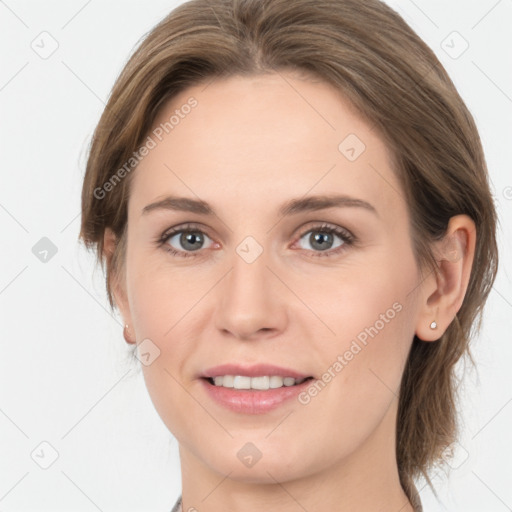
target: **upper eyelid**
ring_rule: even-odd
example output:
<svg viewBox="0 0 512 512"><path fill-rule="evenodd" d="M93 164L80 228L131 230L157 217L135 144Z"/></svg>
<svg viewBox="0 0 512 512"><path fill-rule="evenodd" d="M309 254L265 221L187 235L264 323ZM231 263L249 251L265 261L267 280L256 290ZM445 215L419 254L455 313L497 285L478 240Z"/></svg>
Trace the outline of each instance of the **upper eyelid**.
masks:
<svg viewBox="0 0 512 512"><path fill-rule="evenodd" d="M179 226L175 228L170 228L164 231L159 238L160 241L167 240L177 234L184 232L196 232L194 231L200 232L206 235L213 240L213 239L204 228L198 225L192 224L194 223L190 223L183 226Z"/></svg>
<svg viewBox="0 0 512 512"><path fill-rule="evenodd" d="M309 232L310 231L316 230L320 231L325 230L340 231L346 233L347 236L353 237L352 233L346 228L331 223L323 222L318 222L311 226L307 227L300 231L300 237Z"/></svg>

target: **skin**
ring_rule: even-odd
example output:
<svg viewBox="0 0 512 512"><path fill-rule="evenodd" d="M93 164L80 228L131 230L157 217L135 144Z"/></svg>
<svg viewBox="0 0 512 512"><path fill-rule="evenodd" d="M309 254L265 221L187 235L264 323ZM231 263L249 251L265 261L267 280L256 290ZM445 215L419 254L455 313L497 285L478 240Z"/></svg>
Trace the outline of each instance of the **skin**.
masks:
<svg viewBox="0 0 512 512"><path fill-rule="evenodd" d="M308 510L408 512L413 510L399 482L395 452L395 428L400 381L414 334L427 342L436 342L461 306L469 278L475 243L474 223L464 214L451 219L447 236L458 257L446 257L446 244L437 246L440 273L421 274L413 254L407 206L384 141L330 84L287 73L225 78L189 88L162 107L155 128L193 95L199 103L141 162L132 177L128 214L128 236L124 268L112 282L115 300L135 341L150 339L161 353L149 366L142 365L147 389L161 418L180 444L184 512L192 507L201 512L278 510L285 512ZM306 406L294 399L264 415L234 413L213 402L204 390L197 373L225 362L268 363L289 367L319 379L362 331L376 322L396 302L403 307ZM280 216L277 209L291 198L336 193L367 201L377 212L360 207L344 206ZM213 216L161 209L142 214L144 207L171 194L206 201L217 213ZM178 235L159 247L155 241L171 228L191 222L206 236L198 252L182 246ZM334 234L328 258L310 241L324 223L348 230L357 241L335 254L343 240ZM337 147L348 134L355 134L367 147L355 161L349 161ZM235 249L249 235L264 249L255 262L247 263ZM250 469L240 462L236 453L249 441L259 449L263 457ZM110 259L115 241L111 231L105 233L105 256ZM180 258L165 250L170 246L193 256ZM429 326L433 319L439 326L433 331Z"/></svg>

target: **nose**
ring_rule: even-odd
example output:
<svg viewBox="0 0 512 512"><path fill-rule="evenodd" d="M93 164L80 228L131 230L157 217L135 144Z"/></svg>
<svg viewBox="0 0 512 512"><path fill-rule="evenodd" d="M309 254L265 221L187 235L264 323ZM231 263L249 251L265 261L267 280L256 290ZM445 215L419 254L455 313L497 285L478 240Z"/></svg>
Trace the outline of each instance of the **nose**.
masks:
<svg viewBox="0 0 512 512"><path fill-rule="evenodd" d="M225 335L229 335L241 340L251 340L272 337L284 330L287 322L286 295L283 284L275 275L275 270L270 270L264 251L255 261L248 262L235 253L232 259L232 268L217 290L218 304L215 311L215 326Z"/></svg>

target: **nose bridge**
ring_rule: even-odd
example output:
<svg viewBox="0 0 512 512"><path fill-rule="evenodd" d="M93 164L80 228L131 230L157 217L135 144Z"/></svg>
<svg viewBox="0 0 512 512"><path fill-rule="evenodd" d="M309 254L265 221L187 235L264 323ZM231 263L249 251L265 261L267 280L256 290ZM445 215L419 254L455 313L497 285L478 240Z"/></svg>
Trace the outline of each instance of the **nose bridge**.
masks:
<svg viewBox="0 0 512 512"><path fill-rule="evenodd" d="M283 296L277 289L279 282L267 267L269 263L269 255L263 247L254 237L248 236L234 250L231 260L231 270L224 281L221 292L221 296L216 313L217 318L216 322L219 329L226 330L239 337L249 337L262 329L272 329L281 328L284 317L284 306L279 298Z"/></svg>
<svg viewBox="0 0 512 512"><path fill-rule="evenodd" d="M268 294L269 290L268 276L269 272L267 268L268 260L267 252L261 246L261 253L259 248L254 245L254 242L242 242L236 249L232 259L232 270L230 278L233 293L241 295L240 299L244 297L253 299L259 297L263 297Z"/></svg>

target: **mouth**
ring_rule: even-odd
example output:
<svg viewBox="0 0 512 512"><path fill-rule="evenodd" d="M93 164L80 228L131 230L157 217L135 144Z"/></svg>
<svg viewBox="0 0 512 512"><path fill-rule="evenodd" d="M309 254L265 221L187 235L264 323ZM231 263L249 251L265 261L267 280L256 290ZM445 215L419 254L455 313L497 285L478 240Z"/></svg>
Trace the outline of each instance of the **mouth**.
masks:
<svg viewBox="0 0 512 512"><path fill-rule="evenodd" d="M258 374L254 369L251 376L238 374L210 372L211 376L203 375L200 379L207 397L220 406L235 413L253 415L269 413L274 410L287 404L293 404L293 400L310 385L309 381L314 380L313 376L306 376L296 373L295 377L290 376L291 370L272 375Z"/></svg>
<svg viewBox="0 0 512 512"><path fill-rule="evenodd" d="M220 375L213 377L202 377L208 384L215 387L231 389L235 391L267 391L273 389L277 389L285 387L291 387L300 385L314 378L313 376L298 378L288 376L270 375L255 376L235 375Z"/></svg>

